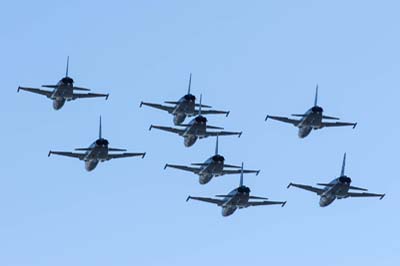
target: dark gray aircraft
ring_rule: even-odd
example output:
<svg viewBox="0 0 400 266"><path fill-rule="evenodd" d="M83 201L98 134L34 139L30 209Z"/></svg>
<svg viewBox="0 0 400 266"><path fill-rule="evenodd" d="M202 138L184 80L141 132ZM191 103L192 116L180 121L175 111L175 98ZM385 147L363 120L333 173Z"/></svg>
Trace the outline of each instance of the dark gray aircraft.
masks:
<svg viewBox="0 0 400 266"><path fill-rule="evenodd" d="M181 125L188 115L190 117L195 115L200 111L195 107L200 107L200 105L204 108L213 108L207 105L195 104L196 97L190 93L191 85L191 73L190 76L187 94L177 101L166 101L165 104L170 104L173 106L167 106L159 104L145 102L141 102L140 107L143 105L166 111L174 116L173 121L175 125ZM229 115L229 111L209 110L202 110L203 114L224 114L227 116Z"/></svg>
<svg viewBox="0 0 400 266"><path fill-rule="evenodd" d="M79 151L84 151L85 153L64 152L60 151L50 151L48 155L49 156L52 154L76 158L85 162L85 168L87 171L91 171L95 169L99 162L109 161L108 160L120 158L141 156L143 158L146 153L129 153L111 154L108 152L122 152L127 151L124 149L112 148L108 146L110 141L102 137L102 127L101 118L100 116L99 134L99 138L94 142L87 148L78 148L74 150Z"/></svg>
<svg viewBox="0 0 400 266"><path fill-rule="evenodd" d="M320 129L324 127L332 127L349 126L353 126L353 130L356 127L357 123L339 122L326 122L322 121L323 119L332 120L339 120L339 118L330 116L323 115L323 108L317 105L318 97L318 86L317 84L315 97L314 106L308 110L305 114L291 114L295 117L300 117L300 119L296 119L284 117L274 116L267 115L265 122L268 118L279 121L292 124L299 128L298 135L300 138L304 138L309 135L312 130Z"/></svg>
<svg viewBox="0 0 400 266"><path fill-rule="evenodd" d="M255 196L250 196L250 192L251 192L249 188L243 185L243 164L242 162L240 180L240 186L233 190L229 194L225 195L216 195L217 198L194 197L190 196L187 199L187 201L191 199L215 204L218 206L222 207L222 216L227 216L231 215L238 209L246 208L251 206L274 205L280 205L283 207L287 202L273 201L268 201L268 198L261 197ZM263 201L249 201L249 199L261 200ZM217 199L222 198L224 199Z"/></svg>
<svg viewBox="0 0 400 266"><path fill-rule="evenodd" d="M46 88L51 88L54 90L50 91L35 88L23 87L18 87L18 92L21 90L43 95L52 100L53 102L53 109L57 110L61 109L67 100L68 101L75 100L81 98L89 98L104 97L107 101L109 94L85 93L74 93L74 91L90 91L90 89L79 87L74 86L74 80L68 76L69 58L68 56L67 61L66 72L66 76L59 81L56 85L41 85Z"/></svg>
<svg viewBox="0 0 400 266"><path fill-rule="evenodd" d="M296 187L316 193L320 198L319 203L320 207L325 207L329 205L336 199L342 199L350 197L378 197L382 200L385 194L377 194L364 192L360 193L350 191L350 190L367 191L367 189L356 187L350 185L352 181L350 177L346 176L345 172L346 154L344 154L342 168L340 176L329 183L318 183L317 185L323 186L323 188L314 187L306 185L291 183L288 186L288 188L292 186Z"/></svg>
<svg viewBox="0 0 400 266"><path fill-rule="evenodd" d="M211 136L217 136L236 135L241 136L242 132L235 132L217 131L211 132L206 129L218 129L222 130L224 128L207 125L207 118L202 115L202 96L200 96L200 100L199 111L198 115L187 124L182 124L178 125L185 128L181 128L183 129L170 127L151 125L149 129L150 130L153 128L159 129L165 131L174 133L184 137L184 144L186 147L190 147L196 142L198 138L202 139Z"/></svg>
<svg viewBox="0 0 400 266"><path fill-rule="evenodd" d="M220 176L228 174L237 174L241 173L240 166L225 164L225 158L218 153L218 135L216 139L215 155L209 158L203 163L192 163L193 166L200 166L198 167L193 167L180 165L176 165L166 164L164 170L168 167L177 169L191 172L199 176L199 184L206 184L214 177ZM243 173L255 173L257 176L261 170L243 170ZM225 168L231 168L229 169L223 169Z"/></svg>

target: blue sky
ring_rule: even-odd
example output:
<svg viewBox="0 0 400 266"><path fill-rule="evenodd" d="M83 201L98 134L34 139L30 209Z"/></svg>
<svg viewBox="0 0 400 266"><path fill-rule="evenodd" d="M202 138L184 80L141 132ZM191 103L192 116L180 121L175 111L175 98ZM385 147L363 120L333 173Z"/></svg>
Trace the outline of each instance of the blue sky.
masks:
<svg viewBox="0 0 400 266"><path fill-rule="evenodd" d="M2 121L2 175L0 189L1 214L0 225L0 265L8 265L240 265L245 263L252 265L393 265L399 261L398 164L398 139L400 128L397 122L400 66L398 26L399 1L72 1L13 1L0 4L2 99L0 110ZM244 209L227 218L221 217L219 208L200 202L185 202L187 195L209 196L226 193L238 185L239 176L223 176L201 187L195 175L163 168L165 163L185 164L203 161L214 152L214 138L204 139L188 150L177 136L148 128L150 124L171 125L173 118L162 112L139 106L141 100L159 102L179 99L186 91L189 72L193 72L192 89L195 94L203 94L204 103L231 111L231 116L209 116L209 123L230 130L243 130L242 138L228 137L220 138L220 151L232 165L244 162L247 167L262 170L259 176L246 175L245 182L254 194L288 202L285 208L273 206ZM326 208L320 208L315 194L286 187L289 182L312 184L329 181L339 174L342 156L346 150L348 155L347 172L356 186L367 187L372 192L387 193L386 199L351 199L339 201ZM89 174L78 160L46 155L50 149L65 150L88 146L97 136L99 114L103 116L103 133L112 146L147 153L146 159L121 159L102 164ZM263 120L267 114L288 115L305 111L312 105L316 82L320 88L319 102L328 115L339 116L344 121L358 121L358 128L325 129L315 132L305 139L299 139L294 126ZM64 75L66 56L70 55L70 76L74 78L77 86L90 87L95 92L110 92L110 100L90 99L67 103L61 111L53 111L49 100L40 96L16 91L18 86L38 86L57 82Z"/></svg>

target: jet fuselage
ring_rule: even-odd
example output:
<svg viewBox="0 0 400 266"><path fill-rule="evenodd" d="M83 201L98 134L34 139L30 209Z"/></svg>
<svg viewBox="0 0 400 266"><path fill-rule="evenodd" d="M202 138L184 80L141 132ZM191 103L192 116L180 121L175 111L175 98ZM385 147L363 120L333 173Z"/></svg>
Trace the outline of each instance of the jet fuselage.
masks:
<svg viewBox="0 0 400 266"><path fill-rule="evenodd" d="M314 129L318 129L322 128L323 109L322 108L318 106L313 106L315 107L310 108L304 115L300 122L297 126L299 129L298 135L300 138L304 138L309 135L313 128Z"/></svg>
<svg viewBox="0 0 400 266"><path fill-rule="evenodd" d="M51 98L53 101L53 107L56 111L60 109L64 106L65 102L65 101L69 101L73 99L73 79L68 77L64 77L64 78L60 80L57 84L57 86L53 91Z"/></svg>
<svg viewBox="0 0 400 266"><path fill-rule="evenodd" d="M206 134L207 123L207 119L200 115L190 121L187 128L183 134L184 140L184 144L186 147L190 147L196 142L198 138L203 138Z"/></svg>
<svg viewBox="0 0 400 266"><path fill-rule="evenodd" d="M230 197L225 197L224 199L225 203L222 206L222 216L226 217L232 215L238 208L242 208L246 207L247 203L248 203L250 194L250 189L245 186L241 186L231 191L228 195Z"/></svg>
<svg viewBox="0 0 400 266"><path fill-rule="evenodd" d="M191 94L187 94L180 99L176 105L176 106L172 113L174 117L173 120L174 124L177 125L183 123L187 116L191 116L195 115L195 102L196 98L195 96Z"/></svg>
<svg viewBox="0 0 400 266"><path fill-rule="evenodd" d="M224 166L224 157L220 155L214 155L208 159L204 162L204 166L202 166L200 171L199 174L199 183L202 184L207 184L214 176L218 176L222 173Z"/></svg>
<svg viewBox="0 0 400 266"><path fill-rule="evenodd" d="M335 199L339 199L346 198L350 187L351 181L352 180L348 177L346 176L342 176L330 182L330 186L325 187L325 191L321 196L320 201L319 203L320 207L325 207L331 204Z"/></svg>
<svg viewBox="0 0 400 266"><path fill-rule="evenodd" d="M90 145L87 152L86 151L84 159L85 163L85 168L87 171L91 171L95 169L99 162L103 162L103 161L107 160L109 150L108 147L109 142L106 139L100 138Z"/></svg>

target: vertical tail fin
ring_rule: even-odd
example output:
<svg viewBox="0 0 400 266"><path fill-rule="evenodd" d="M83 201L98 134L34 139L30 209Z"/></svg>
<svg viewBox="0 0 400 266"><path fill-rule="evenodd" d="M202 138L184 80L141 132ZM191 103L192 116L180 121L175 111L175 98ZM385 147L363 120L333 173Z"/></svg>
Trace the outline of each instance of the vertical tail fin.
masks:
<svg viewBox="0 0 400 266"><path fill-rule="evenodd" d="M241 168L240 182L240 186L243 186L243 170L244 164L242 161Z"/></svg>
<svg viewBox="0 0 400 266"><path fill-rule="evenodd" d="M103 138L102 137L102 119L100 115L99 126L99 139Z"/></svg>
<svg viewBox="0 0 400 266"><path fill-rule="evenodd" d="M314 101L314 106L317 106L318 100L318 83L316 86L315 98Z"/></svg>
<svg viewBox="0 0 400 266"><path fill-rule="evenodd" d="M190 94L191 90L191 83L192 73L190 73L190 75L188 87L188 94Z"/></svg>
<svg viewBox="0 0 400 266"><path fill-rule="evenodd" d="M202 106L202 94L200 94L200 100L199 107L199 111L198 115L201 116Z"/></svg>
<svg viewBox="0 0 400 266"><path fill-rule="evenodd" d="M66 77L68 77L69 65L69 56L67 56L67 60L66 71Z"/></svg>
<svg viewBox="0 0 400 266"><path fill-rule="evenodd" d="M218 152L219 148L219 137L217 134L216 139L216 144L215 151L215 155L218 155L219 150Z"/></svg>
<svg viewBox="0 0 400 266"><path fill-rule="evenodd" d="M345 171L346 159L346 153L344 153L344 155L342 165L341 172L341 176L344 176L345 175Z"/></svg>

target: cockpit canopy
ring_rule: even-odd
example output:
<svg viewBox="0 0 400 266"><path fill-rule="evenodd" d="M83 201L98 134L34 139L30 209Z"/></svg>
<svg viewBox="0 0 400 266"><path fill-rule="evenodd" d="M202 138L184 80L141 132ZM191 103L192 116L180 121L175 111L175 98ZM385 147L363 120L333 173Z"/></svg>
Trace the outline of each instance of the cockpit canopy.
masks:
<svg viewBox="0 0 400 266"><path fill-rule="evenodd" d="M205 117L201 116L197 116L195 119L196 122L201 123L206 123L207 121L207 119Z"/></svg>
<svg viewBox="0 0 400 266"><path fill-rule="evenodd" d="M195 102L196 98L195 96L191 94L188 94L184 96L184 99L187 101L191 102Z"/></svg>
<svg viewBox="0 0 400 266"><path fill-rule="evenodd" d="M71 85L75 82L74 81L72 78L68 77L64 77L63 79L62 77L62 81L61 79L62 83L63 83L67 85Z"/></svg>
<svg viewBox="0 0 400 266"><path fill-rule="evenodd" d="M242 186L240 187L236 190L240 193L245 194L249 194L251 190L247 187L246 186Z"/></svg>
<svg viewBox="0 0 400 266"><path fill-rule="evenodd" d="M213 161L218 162L224 162L225 158L223 156L219 155L214 155L212 158Z"/></svg>
<svg viewBox="0 0 400 266"><path fill-rule="evenodd" d="M312 112L317 113L322 113L323 112L323 108L322 108L318 106L314 106L313 108L312 106Z"/></svg>
<svg viewBox="0 0 400 266"><path fill-rule="evenodd" d="M96 145L101 146L108 146L109 143L108 140L104 139L99 139L96 141Z"/></svg>
<svg viewBox="0 0 400 266"><path fill-rule="evenodd" d="M343 176L339 178L339 182L343 184L350 184L352 182L351 178L350 178L346 176Z"/></svg>

